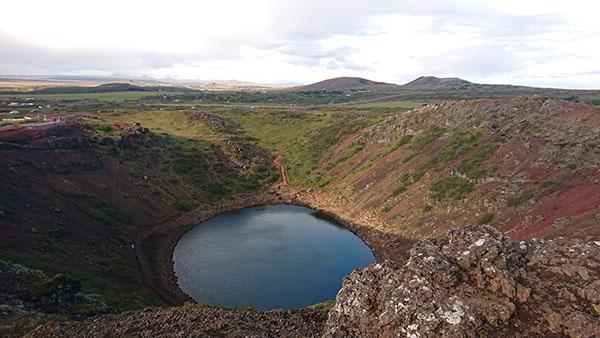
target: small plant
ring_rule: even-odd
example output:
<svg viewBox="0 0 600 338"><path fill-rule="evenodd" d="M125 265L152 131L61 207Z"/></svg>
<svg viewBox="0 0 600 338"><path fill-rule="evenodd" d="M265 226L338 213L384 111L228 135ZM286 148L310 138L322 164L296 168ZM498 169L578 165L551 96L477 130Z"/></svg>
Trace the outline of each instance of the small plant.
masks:
<svg viewBox="0 0 600 338"><path fill-rule="evenodd" d="M381 213L385 213L389 212L392 208L389 206L387 205L385 206L380 209Z"/></svg>
<svg viewBox="0 0 600 338"><path fill-rule="evenodd" d="M191 208L188 204L178 201L175 201L171 203L171 206L175 209L182 212L188 212L192 209Z"/></svg>
<svg viewBox="0 0 600 338"><path fill-rule="evenodd" d="M517 196L511 197L507 199L507 206L510 207L517 207L530 200L533 196L534 195L532 191L527 191Z"/></svg>
<svg viewBox="0 0 600 338"><path fill-rule="evenodd" d="M422 206L421 209L422 212L426 213L432 210L433 208L433 206L429 204L426 204Z"/></svg>
<svg viewBox="0 0 600 338"><path fill-rule="evenodd" d="M358 144L354 144L341 155L338 159L331 163L327 166L326 170L330 170L339 164L345 162L351 158L359 152L364 148L364 144L360 143L356 143Z"/></svg>
<svg viewBox="0 0 600 338"><path fill-rule="evenodd" d="M395 197L407 190L408 187L412 184L417 182L423 177L425 173L423 170L418 169L410 173L406 173L403 177L399 183L397 188L392 192L392 197Z"/></svg>
<svg viewBox="0 0 600 338"><path fill-rule="evenodd" d="M430 144L439 138L445 131L445 129L437 127L432 127L418 135L412 143L410 147L413 151L418 152L422 150Z"/></svg>
<svg viewBox="0 0 600 338"><path fill-rule="evenodd" d="M494 217L494 214L492 213L483 213L485 214L481 215L478 221L478 223L479 225L488 224L491 222Z"/></svg>
<svg viewBox="0 0 600 338"><path fill-rule="evenodd" d="M481 164L486 160L499 148L501 144L501 140L497 139L486 144L482 146L476 150L472 157L466 159L461 162L458 168L459 171L471 177L480 177L484 176L485 172L480 169Z"/></svg>
<svg viewBox="0 0 600 338"><path fill-rule="evenodd" d="M570 163L567 165L567 169L568 168L572 170L575 170L577 168L577 164L575 163Z"/></svg>
<svg viewBox="0 0 600 338"><path fill-rule="evenodd" d="M434 183L431 187L431 194L433 199L439 202L452 199L453 200L460 200L466 197L473 189L473 184L466 180L462 178L458 177L447 177L449 178L444 178Z"/></svg>

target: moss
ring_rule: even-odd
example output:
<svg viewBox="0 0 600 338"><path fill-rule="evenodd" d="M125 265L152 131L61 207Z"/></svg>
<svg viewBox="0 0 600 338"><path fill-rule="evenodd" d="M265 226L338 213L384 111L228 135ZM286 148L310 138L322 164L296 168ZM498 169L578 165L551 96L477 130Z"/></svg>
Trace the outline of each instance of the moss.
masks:
<svg viewBox="0 0 600 338"><path fill-rule="evenodd" d="M309 306L309 308L327 312L331 310L335 305L336 304L335 300L327 300L327 301Z"/></svg>
<svg viewBox="0 0 600 338"><path fill-rule="evenodd" d="M473 184L466 180L462 178L458 177L449 177L447 178L443 178L434 183L431 187L431 195L433 199L439 202L449 200L460 200L466 197L473 189Z"/></svg>
<svg viewBox="0 0 600 338"><path fill-rule="evenodd" d="M466 159L461 162L458 168L459 171L471 177L480 177L484 176L485 172L480 169L481 164L486 160L499 148L502 143L502 139L497 139L478 148L475 152L472 157Z"/></svg>

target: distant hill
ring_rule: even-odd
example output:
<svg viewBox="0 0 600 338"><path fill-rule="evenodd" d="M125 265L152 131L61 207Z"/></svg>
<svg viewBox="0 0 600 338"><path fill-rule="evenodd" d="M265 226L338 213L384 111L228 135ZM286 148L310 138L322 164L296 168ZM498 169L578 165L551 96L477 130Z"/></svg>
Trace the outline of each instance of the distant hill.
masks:
<svg viewBox="0 0 600 338"><path fill-rule="evenodd" d="M79 94L100 93L123 92L190 92L195 90L188 88L161 85L159 86L140 86L128 83L108 83L95 86L62 86L42 88L29 91L21 91L17 92L11 91L2 91L3 94L23 94L25 93L34 95L37 94Z"/></svg>
<svg viewBox="0 0 600 338"><path fill-rule="evenodd" d="M340 77L329 79L309 85L292 88L296 90L307 91L333 91L356 90L373 88L394 87L398 85L396 85L383 82L378 82L362 78L354 77Z"/></svg>
<svg viewBox="0 0 600 338"><path fill-rule="evenodd" d="M63 94L72 93L76 94L83 93L103 93L112 92L135 91L147 91L146 88L126 83L109 83L96 86L92 87L80 86L58 87L53 87L45 88L34 90L28 93L35 94Z"/></svg>
<svg viewBox="0 0 600 338"><path fill-rule="evenodd" d="M410 89L470 89L475 87L478 85L462 79L453 77L454 78L440 78L432 76L422 76L402 86L403 88Z"/></svg>

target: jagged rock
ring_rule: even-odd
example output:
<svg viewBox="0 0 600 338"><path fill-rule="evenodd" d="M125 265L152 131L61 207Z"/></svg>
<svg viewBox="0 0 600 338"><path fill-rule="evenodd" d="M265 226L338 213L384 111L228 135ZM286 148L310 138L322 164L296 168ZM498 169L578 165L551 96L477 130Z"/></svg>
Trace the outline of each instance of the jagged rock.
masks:
<svg viewBox="0 0 600 338"><path fill-rule="evenodd" d="M543 336L562 335L574 337L600 337L599 305L600 301L600 246L582 240L526 241L513 242L492 227L480 226L451 230L443 238L418 242L412 249L407 263L400 267L388 262L372 265L365 269L358 270L346 278L328 319L324 333L324 337L471 337L494 336Z"/></svg>

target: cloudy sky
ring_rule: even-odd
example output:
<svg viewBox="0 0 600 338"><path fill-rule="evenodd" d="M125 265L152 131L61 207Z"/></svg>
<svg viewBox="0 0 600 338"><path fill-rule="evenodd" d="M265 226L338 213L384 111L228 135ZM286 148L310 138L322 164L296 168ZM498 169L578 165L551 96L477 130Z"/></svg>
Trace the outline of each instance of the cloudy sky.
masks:
<svg viewBox="0 0 600 338"><path fill-rule="evenodd" d="M336 76L359 76L381 81L405 83L420 75L455 76L478 82L577 88L600 88L600 3L595 0L418 0L211 0L197 1L171 0L167 1L141 0L20 0L3 2L0 23L0 75L130 75L163 78L211 80L239 80L263 83L309 83Z"/></svg>

